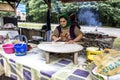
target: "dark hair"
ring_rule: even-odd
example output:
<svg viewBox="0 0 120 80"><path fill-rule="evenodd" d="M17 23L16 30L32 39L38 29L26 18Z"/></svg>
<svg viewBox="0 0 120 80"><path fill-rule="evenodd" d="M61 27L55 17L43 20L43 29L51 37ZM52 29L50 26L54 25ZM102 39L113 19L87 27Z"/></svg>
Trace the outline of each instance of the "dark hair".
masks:
<svg viewBox="0 0 120 80"><path fill-rule="evenodd" d="M63 18L68 21L68 18L64 17L65 16L60 16L59 18L59 22L61 18Z"/></svg>

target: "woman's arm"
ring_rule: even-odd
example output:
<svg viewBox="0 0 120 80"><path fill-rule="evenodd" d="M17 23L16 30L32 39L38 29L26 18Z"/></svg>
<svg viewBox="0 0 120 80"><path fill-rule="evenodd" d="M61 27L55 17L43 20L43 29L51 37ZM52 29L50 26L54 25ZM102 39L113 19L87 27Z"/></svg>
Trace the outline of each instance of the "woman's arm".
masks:
<svg viewBox="0 0 120 80"><path fill-rule="evenodd" d="M83 36L82 34L79 34L75 39L67 41L69 42L67 43L73 43L77 42L81 40Z"/></svg>
<svg viewBox="0 0 120 80"><path fill-rule="evenodd" d="M69 41L69 43L73 43L79 41L83 38L83 34L78 27L75 27L74 32L76 36L76 38L72 40Z"/></svg>
<svg viewBox="0 0 120 80"><path fill-rule="evenodd" d="M57 29L57 27L53 32L51 37L52 41L57 41L61 39L58 37L59 33Z"/></svg>
<svg viewBox="0 0 120 80"><path fill-rule="evenodd" d="M81 40L83 36L82 32L81 34L80 34L72 41L76 42Z"/></svg>

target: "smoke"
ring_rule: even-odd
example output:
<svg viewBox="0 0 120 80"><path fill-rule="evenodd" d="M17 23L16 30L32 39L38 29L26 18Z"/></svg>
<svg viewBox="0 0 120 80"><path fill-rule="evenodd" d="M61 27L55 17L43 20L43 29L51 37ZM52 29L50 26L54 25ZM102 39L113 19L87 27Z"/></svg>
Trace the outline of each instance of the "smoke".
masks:
<svg viewBox="0 0 120 80"><path fill-rule="evenodd" d="M78 19L79 21L82 25L93 26L102 26L102 24L99 20L99 14L96 10L91 7L84 7L80 8L77 15L78 15ZM89 4L89 3L88 2L88 4Z"/></svg>

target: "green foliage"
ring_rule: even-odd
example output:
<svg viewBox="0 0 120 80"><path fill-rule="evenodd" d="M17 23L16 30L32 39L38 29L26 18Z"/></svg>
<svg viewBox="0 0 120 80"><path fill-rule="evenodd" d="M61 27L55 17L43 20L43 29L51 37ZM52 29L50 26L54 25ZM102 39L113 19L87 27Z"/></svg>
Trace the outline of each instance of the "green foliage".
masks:
<svg viewBox="0 0 120 80"><path fill-rule="evenodd" d="M31 0L28 7L29 7L29 11L28 16L29 14L29 20L32 22L46 22L46 16L47 6L43 0Z"/></svg>
<svg viewBox="0 0 120 80"><path fill-rule="evenodd" d="M54 23L58 23L58 19L57 18L60 13L65 13L69 15L72 13L76 13L78 11L79 5L76 3L64 3L64 4L60 2L62 1L58 0L57 1L53 1L52 3L52 7L51 12L52 10L51 14L51 18L52 18L51 22ZM55 15L52 15L53 14ZM53 20L54 19L56 20Z"/></svg>
<svg viewBox="0 0 120 80"><path fill-rule="evenodd" d="M114 26L115 28L115 26L120 27L120 0L110 0L102 3L100 3L100 7L99 12L100 10L100 18L103 23L110 26Z"/></svg>
<svg viewBox="0 0 120 80"><path fill-rule="evenodd" d="M6 12L0 11L0 17L2 17L7 16L8 17L16 15L13 13L15 12Z"/></svg>
<svg viewBox="0 0 120 80"><path fill-rule="evenodd" d="M60 2L62 1L57 1L54 3L52 3L52 11L57 13L72 13L77 12L77 11L79 7L80 6L76 3L64 3L64 4ZM58 11L59 8L59 12Z"/></svg>
<svg viewBox="0 0 120 80"><path fill-rule="evenodd" d="M52 6L51 13L51 23L58 23L57 16L60 13L68 13L66 14L77 13L78 11L78 9L85 8L91 8L95 10L95 11L99 11L100 15L100 21L105 25L110 26L114 26L115 28L115 26L119 27L120 25L120 0L110 0L98 2L92 2L92 4L88 4L88 2L84 2L78 3L80 2L66 3L62 4L60 0L55 1L57 0L51 0L52 4L50 5ZM47 6L43 0L31 0L28 7L29 7L29 11L28 16L29 21L38 22L46 22L46 18Z"/></svg>
<svg viewBox="0 0 120 80"><path fill-rule="evenodd" d="M69 14L73 13L77 13L79 9L84 8L91 8L100 13L99 17L101 22L105 25L108 26L120 27L120 0L109 0L97 2L93 2L89 4L87 3L89 2L81 2L65 3L61 3L61 0L51 0L51 23L58 23L57 17L59 13L65 13ZM46 23L46 19L48 6L47 5L44 1L45 0L21 0L21 3L26 4L27 10L27 22L33 22ZM4 12L1 12L0 10L0 16L14 16L14 13L6 12L8 13Z"/></svg>

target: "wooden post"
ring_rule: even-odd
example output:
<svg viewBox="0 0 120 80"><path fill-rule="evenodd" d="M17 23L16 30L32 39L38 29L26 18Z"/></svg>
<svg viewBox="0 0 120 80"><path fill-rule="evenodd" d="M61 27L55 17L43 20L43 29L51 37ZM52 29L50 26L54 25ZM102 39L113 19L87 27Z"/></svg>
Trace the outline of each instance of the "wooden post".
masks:
<svg viewBox="0 0 120 80"><path fill-rule="evenodd" d="M73 62L76 66L78 63L78 52L77 52L75 53L74 54L73 58Z"/></svg>
<svg viewBox="0 0 120 80"><path fill-rule="evenodd" d="M50 53L46 52L45 54L46 64L49 64L50 62Z"/></svg>
<svg viewBox="0 0 120 80"><path fill-rule="evenodd" d="M51 17L50 19L51 7L51 0L48 0L47 5L48 5L47 18L47 31L50 30L51 30L51 26L50 21Z"/></svg>

